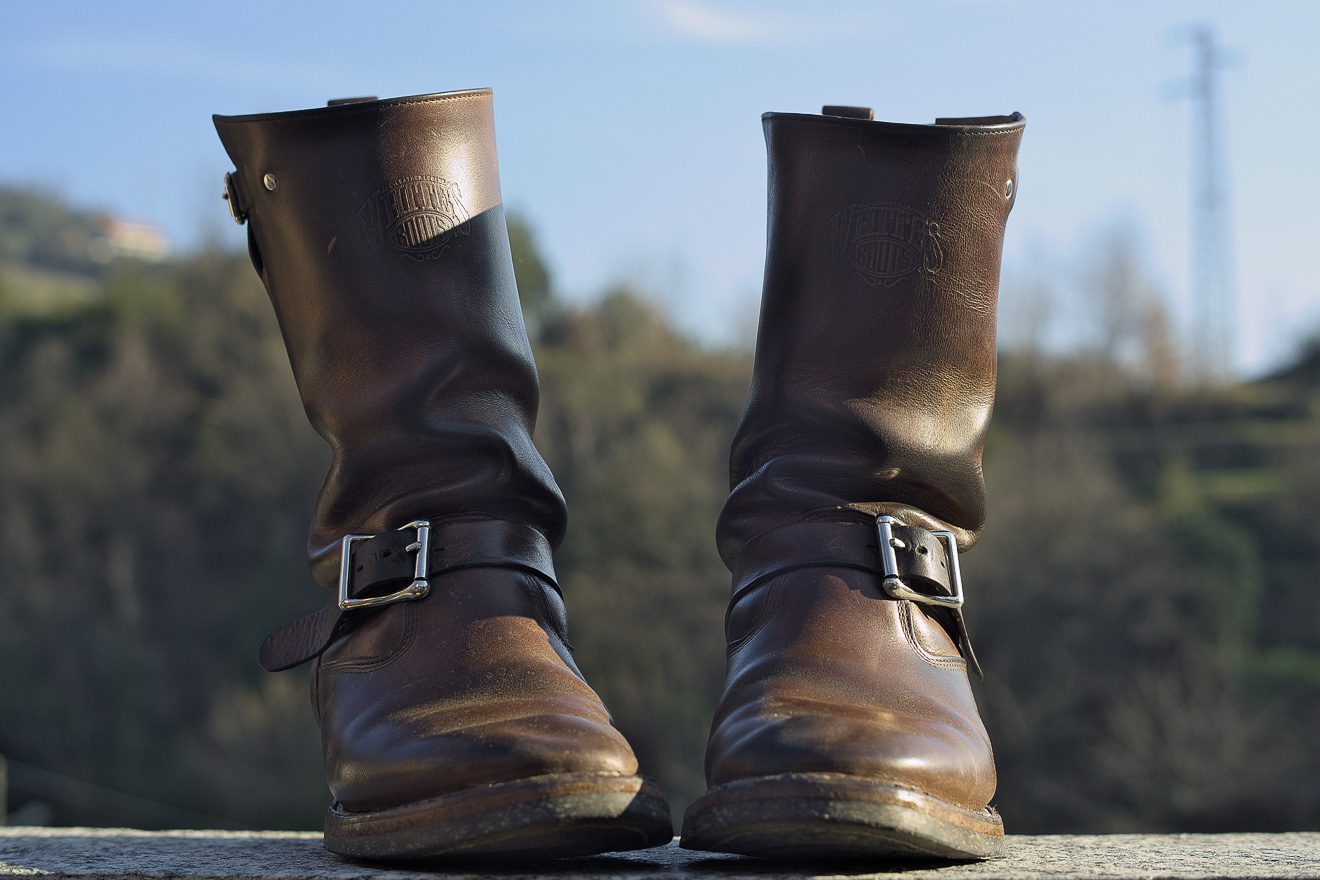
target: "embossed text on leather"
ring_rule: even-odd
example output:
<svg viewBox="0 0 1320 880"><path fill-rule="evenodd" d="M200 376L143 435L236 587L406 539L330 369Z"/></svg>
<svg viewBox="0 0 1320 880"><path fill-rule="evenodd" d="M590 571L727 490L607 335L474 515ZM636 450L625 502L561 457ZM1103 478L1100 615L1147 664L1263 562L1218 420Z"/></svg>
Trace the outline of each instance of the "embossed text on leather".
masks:
<svg viewBox="0 0 1320 880"><path fill-rule="evenodd" d="M363 231L376 253L384 244L418 261L436 258L459 235L466 234L467 211L463 205L459 184L430 176L416 176L403 179L373 194L358 211L357 215Z"/></svg>
<svg viewBox="0 0 1320 880"><path fill-rule="evenodd" d="M933 275L939 272L943 264L939 224L902 205L887 203L854 204L833 216L830 221L831 253L835 262L844 261L871 286L892 286L907 276L918 271Z"/></svg>

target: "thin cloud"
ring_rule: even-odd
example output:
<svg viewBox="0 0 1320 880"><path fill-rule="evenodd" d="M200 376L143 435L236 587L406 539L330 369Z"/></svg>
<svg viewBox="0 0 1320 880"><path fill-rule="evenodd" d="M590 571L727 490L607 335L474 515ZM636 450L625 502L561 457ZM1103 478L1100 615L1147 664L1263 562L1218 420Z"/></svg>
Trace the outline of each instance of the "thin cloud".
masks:
<svg viewBox="0 0 1320 880"><path fill-rule="evenodd" d="M721 44L767 44L784 42L800 38L804 33L803 22L795 22L784 16L763 11L722 9L694 0L656 0L650 5L656 15L673 34L698 42Z"/></svg>

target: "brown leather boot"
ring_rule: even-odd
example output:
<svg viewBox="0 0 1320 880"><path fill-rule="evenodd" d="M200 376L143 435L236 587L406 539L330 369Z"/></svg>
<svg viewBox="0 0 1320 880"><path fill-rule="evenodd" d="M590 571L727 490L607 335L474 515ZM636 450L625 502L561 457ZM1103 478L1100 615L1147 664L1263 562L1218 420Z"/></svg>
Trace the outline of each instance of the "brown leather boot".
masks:
<svg viewBox="0 0 1320 880"><path fill-rule="evenodd" d="M328 609L273 633L262 649L262 664L273 671L316 659L312 683L332 801L325 823L325 846L342 855L371 858L554 857L655 846L671 839L668 806L658 788L638 776L634 754L575 665L567 643L565 611L550 559L566 528L563 498L532 440L539 385L519 305L500 194L490 91L476 90L395 99L340 102L323 109L214 119L235 171L227 177L227 197L236 220L247 223L251 256L274 305L308 417L333 451L310 531L309 557L316 580L339 593Z"/></svg>
<svg viewBox="0 0 1320 880"><path fill-rule="evenodd" d="M731 492L718 526L719 549L734 578L728 615L729 669L708 745L706 768L710 791L686 812L684 847L779 857L985 857L1001 851L1002 821L989 803L996 787L992 751L969 686L967 667L975 664L962 620L957 553L973 545L985 518L981 457L994 395L996 299L1003 230L1014 199L1022 116L938 120L933 126L875 123L867 109L839 107L822 116L770 113L763 118L769 153L769 230L764 292L751 394L731 455Z"/></svg>

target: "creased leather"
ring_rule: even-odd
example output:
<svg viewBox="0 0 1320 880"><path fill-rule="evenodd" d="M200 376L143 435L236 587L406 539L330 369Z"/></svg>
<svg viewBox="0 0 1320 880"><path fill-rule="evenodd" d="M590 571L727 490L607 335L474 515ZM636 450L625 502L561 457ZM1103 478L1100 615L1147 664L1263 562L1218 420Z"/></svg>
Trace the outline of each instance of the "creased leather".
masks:
<svg viewBox="0 0 1320 880"><path fill-rule="evenodd" d="M769 218L765 279L752 385L730 455L730 493L716 528L719 549L734 578L726 626L730 649L724 689L713 722L705 763L711 786L786 773L837 773L915 789L966 809L984 810L995 790L994 756L970 689L964 657L974 663L960 614L888 596L883 587L873 518L886 513L913 528L894 534L909 542L923 530L951 530L962 550L974 545L986 516L981 459L994 396L996 300L1004 226L1017 192L1016 154L1024 122L1020 115L948 120L930 126L872 122L865 108L829 108L840 115L767 114L763 120L769 155ZM900 567L918 565L921 583L947 596L948 582L935 543L921 559L900 552Z"/></svg>
<svg viewBox="0 0 1320 880"><path fill-rule="evenodd" d="M255 261L273 301L307 416L331 447L332 461L314 511L307 550L316 580L328 588L337 579L339 539L346 532L380 533L417 517L468 516L525 522L541 530L557 548L567 521L562 496L531 438L538 402L537 378L517 296L500 193L490 92L474 90L271 114L215 117L217 131L236 168L235 181L248 215ZM271 174L275 190L262 183Z"/></svg>
<svg viewBox="0 0 1320 880"><path fill-rule="evenodd" d="M214 120L236 170L233 181L247 215L250 252L274 305L307 417L331 447L331 465L315 507L307 548L315 579L328 588L338 581L340 540L346 533L381 535L415 519L432 521L435 571L425 598L341 614L328 611L277 640L267 660L276 667L315 654L312 685L330 791L343 810L368 812L414 803L474 787L564 772L634 774L636 757L571 659L565 610L548 558L566 529L563 497L531 439L540 395L531 348L524 328L500 195L490 92L474 90ZM361 574L387 587L391 566L374 563ZM394 537L372 545L383 553Z"/></svg>
<svg viewBox="0 0 1320 880"><path fill-rule="evenodd" d="M741 543L772 527L845 507L871 514L890 512L903 522L956 532L962 550L972 546L986 515L981 459L994 396L996 300L1004 225L1016 195L1016 153L1023 123L1001 116L984 125L920 126L797 114L767 114L763 121L770 154L769 225L764 289L753 378L747 407L731 448L731 491L716 532L721 553L731 567ZM884 257L906 258L906 265L887 266Z"/></svg>

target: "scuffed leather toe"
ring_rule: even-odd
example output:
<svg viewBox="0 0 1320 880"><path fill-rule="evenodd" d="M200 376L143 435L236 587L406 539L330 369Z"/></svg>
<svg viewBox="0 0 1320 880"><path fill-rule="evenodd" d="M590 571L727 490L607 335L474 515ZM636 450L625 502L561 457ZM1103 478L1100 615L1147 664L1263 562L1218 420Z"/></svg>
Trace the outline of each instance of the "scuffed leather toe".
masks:
<svg viewBox="0 0 1320 880"><path fill-rule="evenodd" d="M730 635L736 637L725 692L716 715L707 752L707 778L712 787L743 779L789 773L837 773L915 789L970 809L981 809L992 799L996 783L992 750L968 684L965 668L947 634L922 616L914 629L910 603L883 598L876 576L858 571L816 569L784 574L738 604L730 618Z"/></svg>
<svg viewBox="0 0 1320 880"><path fill-rule="evenodd" d="M356 627L325 654L318 670L316 685L328 781L336 801L351 810L377 810L428 799L482 785L560 773L635 774L636 758L597 696L561 654L566 652L555 633L540 622L539 583L526 575L493 569L479 569L448 574L424 601L397 605Z"/></svg>

